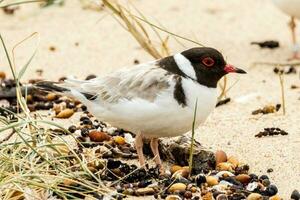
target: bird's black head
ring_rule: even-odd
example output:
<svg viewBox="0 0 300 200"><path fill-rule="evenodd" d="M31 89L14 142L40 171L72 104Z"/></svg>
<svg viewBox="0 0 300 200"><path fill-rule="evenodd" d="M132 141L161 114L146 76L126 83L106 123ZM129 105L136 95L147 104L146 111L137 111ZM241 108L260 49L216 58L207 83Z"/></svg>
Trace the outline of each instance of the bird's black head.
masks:
<svg viewBox="0 0 300 200"><path fill-rule="evenodd" d="M198 47L196 48L192 48L182 52L181 54L190 62L194 70L195 77L197 82L208 87L217 87L217 82L225 75L229 73L246 73L244 70L236 68L233 65L227 64L220 52L213 48L205 47ZM178 61L176 61L176 55L174 55L175 60L178 66ZM188 66L182 66L181 68L183 69ZM177 60L179 59L181 58L177 58ZM194 77L189 77L192 78Z"/></svg>

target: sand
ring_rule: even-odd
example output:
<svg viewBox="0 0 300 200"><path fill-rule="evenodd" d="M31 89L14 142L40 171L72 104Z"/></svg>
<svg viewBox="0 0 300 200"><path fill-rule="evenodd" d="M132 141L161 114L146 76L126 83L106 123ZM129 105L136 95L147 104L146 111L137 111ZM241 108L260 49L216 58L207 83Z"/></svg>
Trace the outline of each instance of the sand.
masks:
<svg viewBox="0 0 300 200"><path fill-rule="evenodd" d="M299 90L290 90L291 83L300 85L299 75L285 75L286 109L286 116L282 112L261 116L252 116L251 112L269 103L274 104L281 102L279 82L278 76L272 72L273 67L261 65L253 68L252 63L259 61L274 62L285 62L291 52L290 34L287 24L289 17L282 13L272 4L271 0L228 0L224 1L210 0L193 0L187 1L175 0L153 1L137 0L132 2L147 16L154 21L158 20L169 30L181 35L197 40L205 45L217 48L225 55L227 61L248 71L247 75L229 75L229 85L239 81L227 94L234 100L226 105L218 108L214 111L204 125L197 130L196 139L213 150L220 149L250 165L251 171L258 174L267 174L267 169L271 168L275 171L268 174L272 182L278 186L280 194L284 199L288 199L293 189L300 189L300 98ZM39 9L33 5L22 6L13 16L5 15L0 11L0 30L9 48L33 32L38 32L40 40L38 48L38 53L25 75L24 79L36 77L35 69L44 69L44 77L56 81L60 76L73 75L82 78L89 74L104 74L122 67L132 65L134 59L139 59L142 63L153 58L143 51L132 37L110 16L102 12L97 12L89 10L82 10L78 2L74 0L69 0L64 7L53 6L45 9ZM16 59L18 66L22 65L31 54L37 41L32 39L17 50ZM287 131L290 135L259 138L253 136L266 127L279 127ZM282 46L275 50L262 50L255 46L250 45L251 41L271 40L278 40ZM1 49L0 58L0 69L9 72L8 65ZM169 40L172 52L178 52L184 49L173 40ZM249 94L251 97L241 102L239 98ZM187 48L195 45L185 42ZM55 52L48 49L52 46L56 47ZM300 27L296 31L300 37Z"/></svg>

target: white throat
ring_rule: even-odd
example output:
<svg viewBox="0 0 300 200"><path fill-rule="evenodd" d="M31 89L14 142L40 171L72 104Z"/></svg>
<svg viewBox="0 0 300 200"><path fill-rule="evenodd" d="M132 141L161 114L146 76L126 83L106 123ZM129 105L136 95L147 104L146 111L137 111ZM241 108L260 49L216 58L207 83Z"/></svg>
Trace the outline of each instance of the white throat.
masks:
<svg viewBox="0 0 300 200"><path fill-rule="evenodd" d="M178 53L173 56L176 63L179 69L186 75L191 78L195 80L197 80L196 74L194 68L189 60L184 56L180 53Z"/></svg>

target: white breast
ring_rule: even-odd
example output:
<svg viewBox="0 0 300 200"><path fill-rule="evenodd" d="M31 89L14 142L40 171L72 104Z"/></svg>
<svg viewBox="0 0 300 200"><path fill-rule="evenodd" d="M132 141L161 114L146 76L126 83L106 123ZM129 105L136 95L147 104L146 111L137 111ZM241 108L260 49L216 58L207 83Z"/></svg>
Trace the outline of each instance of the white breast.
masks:
<svg viewBox="0 0 300 200"><path fill-rule="evenodd" d="M291 16L293 16L297 18L300 18L300 0L273 0L273 1L282 11Z"/></svg>
<svg viewBox="0 0 300 200"><path fill-rule="evenodd" d="M182 78L182 86L185 92L187 103L187 105L183 107L173 98L175 82L170 82L171 87L160 94L154 102L150 102L139 98L121 101L108 109L92 112L96 117L105 121L115 126L120 127L135 132L142 132L145 136L152 137L171 137L183 134L191 130L192 126L195 104L197 98L198 100L197 117L196 124L197 126L205 120L214 108L217 100L217 92L215 88L209 88L200 85L196 82L190 79ZM93 107L97 109L97 106Z"/></svg>

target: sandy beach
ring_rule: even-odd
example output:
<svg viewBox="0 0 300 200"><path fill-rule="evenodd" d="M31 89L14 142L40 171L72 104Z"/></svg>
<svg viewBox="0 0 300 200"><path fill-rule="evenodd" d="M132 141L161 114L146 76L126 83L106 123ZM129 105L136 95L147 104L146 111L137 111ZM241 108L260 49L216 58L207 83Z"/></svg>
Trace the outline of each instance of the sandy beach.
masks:
<svg viewBox="0 0 300 200"><path fill-rule="evenodd" d="M210 46L220 50L228 62L244 69L249 73L245 76L235 75L228 75L229 86L234 85L226 95L233 100L226 105L216 108L207 121L197 130L196 139L203 145L212 150L223 149L227 154L237 156L241 161L250 165L251 172L258 174L267 174L278 187L280 195L287 200L294 189L300 189L300 89L290 89L292 84L300 86L299 69L297 74L284 75L284 82L286 102L286 114L282 115L282 109L277 113L265 115L251 115L252 111L269 104L276 104L281 103L281 95L279 77L273 71L274 66L260 65L254 65L255 62L273 62L280 63L285 62L291 53L291 35L287 25L289 17L276 8L270 0L228 0L224 1L212 0L192 0L188 1L174 0L154 1L137 0L131 1L151 21L162 24L166 29L177 34L196 40L206 46ZM62 76L73 75L79 78L84 78L90 74L102 75L123 67L132 66L135 59L144 62L154 60L138 44L127 31L121 27L115 19L104 11L83 10L79 2L72 0L68 0L64 6L53 6L39 10L37 5L23 5L12 15L7 15L0 11L0 32L10 49L18 42L34 32L39 32L39 41L38 52L34 60L26 72L24 79L37 77L36 70L43 69L43 76L50 80L56 80ZM22 66L31 55L38 40L30 40L17 49L15 58L17 65ZM287 136L278 136L259 138L253 136L267 127L278 127L288 132ZM263 41L266 40L278 40L281 47L273 50L261 48L249 44L253 41ZM172 54L196 45L183 41L186 47L182 47L172 37L169 42ZM3 50L0 50L0 69L10 73ZM297 35L300 36L300 28L297 28ZM266 173L271 167L274 172ZM55 47L54 51L50 51L49 47Z"/></svg>

